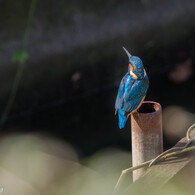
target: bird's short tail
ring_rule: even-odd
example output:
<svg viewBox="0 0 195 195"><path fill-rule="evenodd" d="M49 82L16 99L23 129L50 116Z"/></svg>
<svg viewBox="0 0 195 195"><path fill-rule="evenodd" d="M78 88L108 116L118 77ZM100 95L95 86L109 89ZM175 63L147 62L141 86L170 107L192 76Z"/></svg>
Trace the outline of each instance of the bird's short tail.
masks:
<svg viewBox="0 0 195 195"><path fill-rule="evenodd" d="M120 110L118 110L119 123L117 124L119 124L119 128L121 129L124 128L127 120L127 116L124 116L125 112L126 111Z"/></svg>

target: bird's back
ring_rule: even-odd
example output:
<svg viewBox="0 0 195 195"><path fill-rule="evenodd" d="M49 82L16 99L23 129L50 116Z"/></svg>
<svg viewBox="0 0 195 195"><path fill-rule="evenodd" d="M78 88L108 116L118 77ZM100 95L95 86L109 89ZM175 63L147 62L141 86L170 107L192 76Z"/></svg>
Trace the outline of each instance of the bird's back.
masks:
<svg viewBox="0 0 195 195"><path fill-rule="evenodd" d="M120 86L119 87L117 96L115 104L115 109L117 110L122 109L125 103L124 101L125 99L126 94L130 91L132 86L133 86L134 81L132 77L127 73L126 74L122 79L120 83Z"/></svg>
<svg viewBox="0 0 195 195"><path fill-rule="evenodd" d="M134 81L131 87L130 91L127 92L125 97L123 101L124 102L122 107L120 108L123 110L127 113L131 113L133 111L137 109L143 99L146 95L148 89L149 83L148 77L146 74L143 80L134 80Z"/></svg>
<svg viewBox="0 0 195 195"><path fill-rule="evenodd" d="M121 81L118 92L117 98L115 104L115 108L117 112L118 110L119 123L119 127L120 129L124 128L125 125L127 120L127 115L129 114L138 108L140 104L143 100L147 92L149 84L149 81L147 76L146 74L143 80L134 80L130 75L126 74Z"/></svg>

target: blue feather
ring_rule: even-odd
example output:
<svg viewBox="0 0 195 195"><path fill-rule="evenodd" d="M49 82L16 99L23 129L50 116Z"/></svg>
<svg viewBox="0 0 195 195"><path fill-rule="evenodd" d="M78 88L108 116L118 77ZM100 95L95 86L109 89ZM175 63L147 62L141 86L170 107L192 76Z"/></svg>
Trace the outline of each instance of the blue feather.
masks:
<svg viewBox="0 0 195 195"><path fill-rule="evenodd" d="M126 75L122 78L118 91L118 93L115 104L115 108L116 110L120 109L124 106L123 103L124 105L124 100L125 96L131 88L134 82L133 78L128 74L130 73L126 73Z"/></svg>
<svg viewBox="0 0 195 195"><path fill-rule="evenodd" d="M127 120L127 116L124 116L125 112L125 111L122 110L118 110L119 123L119 127L120 129L124 128Z"/></svg>

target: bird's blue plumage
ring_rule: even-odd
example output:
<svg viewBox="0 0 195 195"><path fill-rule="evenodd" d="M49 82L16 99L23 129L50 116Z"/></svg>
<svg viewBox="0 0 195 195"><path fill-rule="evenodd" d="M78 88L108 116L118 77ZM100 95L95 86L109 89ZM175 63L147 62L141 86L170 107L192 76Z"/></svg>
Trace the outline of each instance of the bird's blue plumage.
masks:
<svg viewBox="0 0 195 195"><path fill-rule="evenodd" d="M131 56L130 61L130 62L133 67L133 71L137 73L136 74L138 77L138 79L143 79L144 77L144 72L143 63L141 59L139 57L135 56Z"/></svg>
<svg viewBox="0 0 195 195"><path fill-rule="evenodd" d="M124 128L126 123L127 117L125 114L125 111L124 111L120 109L121 110L118 110L119 123L117 124L119 124L119 128L121 129Z"/></svg>
<svg viewBox="0 0 195 195"><path fill-rule="evenodd" d="M134 82L133 78L130 76L128 72L127 72L125 76L122 79L119 87L118 92L117 98L115 104L115 109L118 110L122 108L124 104L124 100L125 96L126 95L128 91L130 91L131 88Z"/></svg>
<svg viewBox="0 0 195 195"><path fill-rule="evenodd" d="M144 71L143 63L142 63L141 59L135 56L131 56L129 60L131 65L133 66L133 70L128 69L128 71L124 77L123 77L119 86L118 93L115 104L115 108L118 112L119 122L119 127L120 129L124 128L125 125L127 120L127 115L131 113L132 111L136 110L145 96L149 85L149 81L148 77ZM137 78L133 78L132 74L134 74L138 77Z"/></svg>
<svg viewBox="0 0 195 195"><path fill-rule="evenodd" d="M148 87L148 79L147 75L146 75L143 80L135 80L132 86L131 87L130 91L126 92L124 96L125 96L123 102L124 100L124 103L122 109L129 113L130 113L136 109L139 105L146 94Z"/></svg>

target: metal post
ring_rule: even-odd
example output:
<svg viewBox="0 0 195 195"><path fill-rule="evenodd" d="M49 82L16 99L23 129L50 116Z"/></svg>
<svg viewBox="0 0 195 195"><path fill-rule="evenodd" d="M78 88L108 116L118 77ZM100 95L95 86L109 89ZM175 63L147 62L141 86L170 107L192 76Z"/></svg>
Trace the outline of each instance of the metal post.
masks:
<svg viewBox="0 0 195 195"><path fill-rule="evenodd" d="M148 160L152 159L161 153L162 153L163 149L162 132L162 112L161 105L155 102L149 101L145 101L141 106L135 113L131 115L131 120L132 142L132 152L133 166L136 166ZM133 181L137 180L145 171L145 168L142 168L135 171L133 171Z"/></svg>

